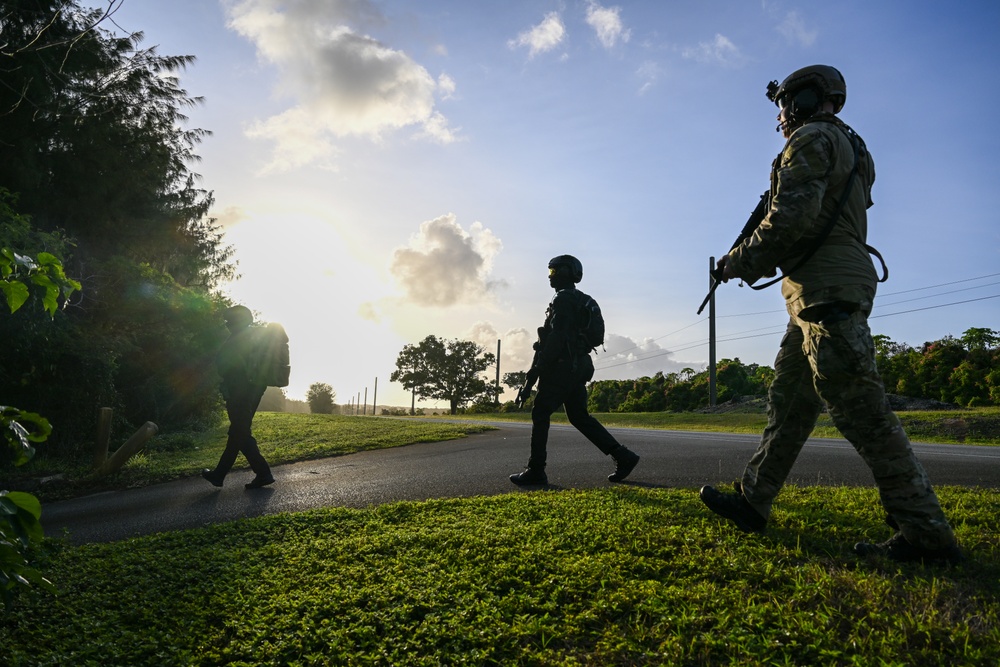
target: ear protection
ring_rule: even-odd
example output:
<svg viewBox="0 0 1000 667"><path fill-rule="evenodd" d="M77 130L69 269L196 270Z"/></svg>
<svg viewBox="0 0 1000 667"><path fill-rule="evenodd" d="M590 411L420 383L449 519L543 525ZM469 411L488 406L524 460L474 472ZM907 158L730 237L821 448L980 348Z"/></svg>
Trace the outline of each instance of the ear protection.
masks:
<svg viewBox="0 0 1000 667"><path fill-rule="evenodd" d="M822 100L818 91L812 87L807 87L796 92L791 101L791 110L793 115L802 118L807 118L817 112L821 106Z"/></svg>

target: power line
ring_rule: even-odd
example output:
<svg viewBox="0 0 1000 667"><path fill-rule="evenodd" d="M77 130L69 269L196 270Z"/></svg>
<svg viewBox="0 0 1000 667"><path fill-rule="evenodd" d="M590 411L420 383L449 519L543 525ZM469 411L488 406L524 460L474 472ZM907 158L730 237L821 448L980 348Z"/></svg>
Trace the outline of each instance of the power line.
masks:
<svg viewBox="0 0 1000 667"><path fill-rule="evenodd" d="M706 321L707 317L696 321L691 324L659 337L650 340L647 342L654 342L673 335ZM647 343L645 342L637 344L625 349L610 353L615 356L638 348Z"/></svg>
<svg viewBox="0 0 1000 667"><path fill-rule="evenodd" d="M594 370L603 370L646 361L671 354L696 348L704 345L708 342L707 338L700 340L681 344L681 346L668 350L664 350L647 356L598 367ZM730 342L773 335L784 332L786 327L782 325L781 327L762 327L734 333L722 338L717 342ZM999 298L1000 294L989 296L901 311L869 316L869 319L874 319L911 313ZM750 335L742 335L757 331L762 331L768 329L777 329L772 331ZM932 295L928 298L941 295ZM954 290L958 292L967 290ZM684 329L694 325L690 325Z"/></svg>
<svg viewBox="0 0 1000 667"><path fill-rule="evenodd" d="M891 296L933 289L1000 276L1000 272L981 276L953 281L939 284L905 290L889 293L877 294L876 300ZM717 315L717 319L726 318L746 317L769 314L781 313L785 312L783 308L775 310L762 311L747 313L739 313L728 315ZM924 297L920 297L912 300L918 300L924 298L931 298L961 291L966 291L1000 284L997 282L993 282L982 285L966 288L962 290L954 290ZM903 303L907 301L894 302L897 303Z"/></svg>
<svg viewBox="0 0 1000 667"><path fill-rule="evenodd" d="M1000 272L987 275L954 281L926 287L917 288L885 294L881 296L892 296L917 291L931 289L967 282L1000 276Z"/></svg>
<svg viewBox="0 0 1000 667"><path fill-rule="evenodd" d="M969 303L997 298L1000 298L1000 294L944 304L937 305L897 312L870 316L869 319L892 316L944 307Z"/></svg>
<svg viewBox="0 0 1000 667"><path fill-rule="evenodd" d="M880 307L891 306L909 302L938 297L951 294L979 289L984 287L998 285L1000 281L998 281L978 286L946 291L932 295L903 300L885 304L879 303Z"/></svg>

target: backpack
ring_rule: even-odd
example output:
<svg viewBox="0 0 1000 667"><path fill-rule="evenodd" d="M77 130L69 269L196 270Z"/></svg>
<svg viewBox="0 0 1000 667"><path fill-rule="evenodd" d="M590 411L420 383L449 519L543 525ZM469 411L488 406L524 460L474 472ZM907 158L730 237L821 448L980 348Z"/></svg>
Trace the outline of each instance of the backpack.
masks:
<svg viewBox="0 0 1000 667"><path fill-rule="evenodd" d="M251 361L252 374L257 383L267 386L282 387L288 386L290 373L289 340L285 331L280 324L273 322L255 330L254 351Z"/></svg>
<svg viewBox="0 0 1000 667"><path fill-rule="evenodd" d="M603 346L605 338L605 322L600 308L598 304L593 298L588 295L581 293L582 297L581 312L580 320L581 324L581 336L589 349L594 350L599 347Z"/></svg>

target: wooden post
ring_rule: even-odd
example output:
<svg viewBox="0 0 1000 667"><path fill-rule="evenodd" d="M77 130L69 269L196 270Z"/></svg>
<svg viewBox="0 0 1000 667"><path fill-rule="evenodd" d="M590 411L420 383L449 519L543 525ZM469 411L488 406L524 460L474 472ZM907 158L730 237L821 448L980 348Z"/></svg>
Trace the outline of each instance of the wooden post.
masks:
<svg viewBox="0 0 1000 667"><path fill-rule="evenodd" d="M93 469L97 470L104 464L107 459L111 427L112 425L113 409L105 407L99 409L98 421L95 444L93 451Z"/></svg>
<svg viewBox="0 0 1000 667"><path fill-rule="evenodd" d="M147 422L141 427L95 472L96 476L103 476L111 473L121 468L158 430L157 425L152 422Z"/></svg>

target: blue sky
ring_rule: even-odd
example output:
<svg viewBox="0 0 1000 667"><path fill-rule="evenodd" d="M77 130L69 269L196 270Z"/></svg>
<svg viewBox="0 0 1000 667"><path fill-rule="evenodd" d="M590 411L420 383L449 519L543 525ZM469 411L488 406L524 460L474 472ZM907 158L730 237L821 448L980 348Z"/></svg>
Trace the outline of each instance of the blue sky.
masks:
<svg viewBox="0 0 1000 667"><path fill-rule="evenodd" d="M190 125L214 132L199 148L201 185L216 195L215 215L236 251L242 278L226 289L265 319L283 322L291 337L293 373L288 396L301 399L311 382L331 383L340 403L378 388L379 404L409 405L408 394L388 380L399 350L427 335L475 340L494 353L501 339L501 372L527 369L533 337L551 295L545 264L554 255L574 253L585 265L582 289L600 301L608 323L608 342L595 358L599 378L629 378L706 366L708 319L695 314L708 285L708 257L725 254L768 183L769 165L784 142L775 130L777 109L763 96L767 83L806 65L824 63L842 70L849 94L841 117L864 137L877 163L868 239L886 257L891 279L880 287L871 329L914 346L974 327L1000 327L1000 273L996 186L1000 179L1000 135L991 114L998 104L1000 4L992 2L846 1L834 3L716 0L694 2L303 0L115 0L115 30L140 32L163 55L195 55L198 61L181 75L181 86L205 103L189 111ZM718 357L771 365L786 319L778 286L758 293L729 283L717 292Z"/></svg>

